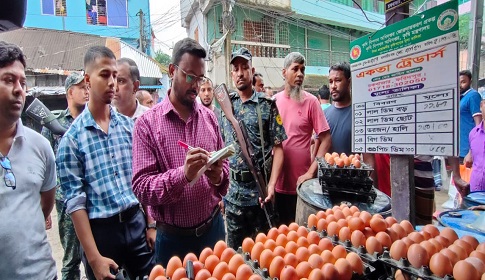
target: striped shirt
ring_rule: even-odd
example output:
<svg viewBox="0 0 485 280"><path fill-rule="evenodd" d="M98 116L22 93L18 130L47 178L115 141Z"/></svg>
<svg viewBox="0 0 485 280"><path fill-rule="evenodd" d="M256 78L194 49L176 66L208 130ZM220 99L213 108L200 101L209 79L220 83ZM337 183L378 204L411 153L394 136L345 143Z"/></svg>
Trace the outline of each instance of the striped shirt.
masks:
<svg viewBox="0 0 485 280"><path fill-rule="evenodd" d="M65 196L67 207L66 213L70 214L78 210L86 209L90 219L110 217L131 207L139 203L138 202L131 188L132 164L132 152L131 154L133 124L132 120L116 112L110 107L110 119L108 133L104 132L94 120L88 106L76 119L59 143L56 159L61 186Z"/></svg>
<svg viewBox="0 0 485 280"><path fill-rule="evenodd" d="M136 122L133 134L133 189L141 203L148 206L149 213L157 221L180 227L192 227L198 225L209 218L213 210L226 192L229 184L228 173L229 167L226 159L223 165L223 178L219 187L212 185L206 176L202 176L192 187L189 186L184 174L184 164L187 151L178 145L178 139L194 147L200 147L210 152L218 150L224 147L216 117L211 110L195 102L191 113L186 122L179 115L169 99L170 90L167 97L161 102L138 118Z"/></svg>

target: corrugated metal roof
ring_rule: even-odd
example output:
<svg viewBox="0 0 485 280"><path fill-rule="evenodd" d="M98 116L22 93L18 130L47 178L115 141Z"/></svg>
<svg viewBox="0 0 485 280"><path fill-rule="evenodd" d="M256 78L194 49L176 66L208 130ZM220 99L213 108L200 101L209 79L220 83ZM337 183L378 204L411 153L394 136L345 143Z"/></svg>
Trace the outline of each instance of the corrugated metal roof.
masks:
<svg viewBox="0 0 485 280"><path fill-rule="evenodd" d="M98 36L72 32L33 28L25 28L12 31L0 33L0 40L16 44L21 47L27 59L27 68L32 70L37 69L79 71L83 70L83 60L85 52L90 46L99 45L105 45L106 38Z"/></svg>
<svg viewBox="0 0 485 280"><path fill-rule="evenodd" d="M102 37L93 35L64 31L34 28L24 28L22 29L0 33L0 40L16 44L21 47L27 59L27 69L39 73L56 73L62 75L68 75L72 71L83 71L83 60L86 50L91 46L99 45L108 47L115 53L117 58L126 57L133 59L137 63L142 77L160 78L168 71L162 65L150 57L116 38Z"/></svg>

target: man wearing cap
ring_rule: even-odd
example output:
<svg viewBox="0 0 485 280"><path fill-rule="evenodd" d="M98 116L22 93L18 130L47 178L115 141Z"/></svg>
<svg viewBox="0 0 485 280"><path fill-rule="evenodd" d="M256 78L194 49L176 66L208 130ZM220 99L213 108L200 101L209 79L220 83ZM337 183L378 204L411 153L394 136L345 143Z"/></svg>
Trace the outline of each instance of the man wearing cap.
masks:
<svg viewBox="0 0 485 280"><path fill-rule="evenodd" d="M120 113L135 120L150 108L140 104L136 98L136 92L138 91L140 84L140 73L136 63L132 59L126 58L119 58L117 62L118 71L116 91L113 100L113 104L119 113Z"/></svg>
<svg viewBox="0 0 485 280"><path fill-rule="evenodd" d="M64 197L58 182L55 199L58 219L59 234L62 246L64 250L62 273L62 279L80 279L80 271L79 266L81 261L81 257L79 249L79 244L70 215L66 214L66 207L64 201ZM68 108L61 112L57 118L60 124L67 129L78 115L83 111L89 98L88 91L84 81L84 76L75 72L66 77L65 84L66 96ZM54 135L48 128L43 127L41 134L48 139L55 153L57 153L57 149L62 135Z"/></svg>
<svg viewBox="0 0 485 280"><path fill-rule="evenodd" d="M245 237L254 237L259 232L266 232L269 228L265 214L260 205L260 201L267 204L272 208L275 184L283 166L283 156L282 143L287 137L278 110L274 101L266 97L264 93L255 91L252 86L254 71L251 53L244 47L231 54L231 68L232 78L237 91L230 94L236 119L244 121L252 145L258 161L257 163L264 172L264 176L267 183L267 197L261 197L254 179L249 170L247 164L240 153L240 147L231 124L223 115L221 119L221 132L226 145L233 144L236 149L235 155L230 158L231 177L229 190L224 199L228 238L228 245L235 249L239 247Z"/></svg>

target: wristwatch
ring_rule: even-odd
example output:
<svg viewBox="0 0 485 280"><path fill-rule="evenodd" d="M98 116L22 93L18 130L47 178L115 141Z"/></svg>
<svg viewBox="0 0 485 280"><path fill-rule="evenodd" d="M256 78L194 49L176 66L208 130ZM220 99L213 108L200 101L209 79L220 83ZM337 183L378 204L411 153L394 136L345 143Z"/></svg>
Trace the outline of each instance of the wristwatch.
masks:
<svg viewBox="0 0 485 280"><path fill-rule="evenodd" d="M150 229L155 229L155 231L157 227L156 226L156 222L152 223L151 223L147 225L147 230Z"/></svg>

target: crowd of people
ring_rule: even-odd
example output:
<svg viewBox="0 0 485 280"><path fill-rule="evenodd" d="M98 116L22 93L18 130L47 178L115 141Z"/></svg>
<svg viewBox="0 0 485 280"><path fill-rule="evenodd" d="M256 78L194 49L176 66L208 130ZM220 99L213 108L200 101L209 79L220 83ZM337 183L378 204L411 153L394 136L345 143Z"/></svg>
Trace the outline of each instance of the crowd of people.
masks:
<svg viewBox="0 0 485 280"><path fill-rule="evenodd" d="M317 176L316 158L332 152L351 154L352 120L351 69L348 63L338 63L329 68L329 82L314 95L303 89L306 61L302 54L294 51L285 57L283 65L284 89L274 95L264 85L263 76L254 70L251 52L243 47L231 54L230 70L235 91L229 94L236 119L245 123L251 145L267 186L267 197L261 197L257 184L244 157L231 122L214 102L214 85L205 75L206 50L194 40L187 38L175 43L169 70L171 85L166 98L156 105L148 92L140 89L140 72L135 62L127 58L116 58L111 50L102 46L89 47L84 57L84 75L73 73L65 80L67 107L57 118L61 125L69 129L64 135L57 135L44 127L41 135L24 126L20 118L26 98L25 58L20 47L0 41L0 175L5 179L0 181L0 217L9 226L24 221L22 228L7 226L0 231L0 274L7 279L57 279L57 272L46 234L46 223L52 210L56 206L61 243L64 251L61 279L80 279L80 262L84 264L87 279L114 279L118 268L124 268L132 279L143 278L157 262L165 266L173 255L184 256L191 251L197 255L206 247L213 247L218 240L227 240L228 246L237 249L244 239L269 230L269 225L263 205L276 225L295 222L297 186ZM485 104L478 93L470 88L470 72L462 72L460 76L461 99L460 104L460 158L449 158L455 172L461 161L474 167L470 186L455 173L455 183L462 196L471 191L484 190L484 129L482 119L485 113ZM364 161L379 171L373 174L376 186L390 194L389 163L375 155L365 154ZM231 144L235 146L236 153L228 159L208 165L211 153ZM415 157L416 169L428 172L433 158ZM435 188L432 173L431 180L416 180L417 189ZM429 222L430 216L422 214L423 222ZM189 149L181 148L179 141L186 143ZM417 195L417 201L428 194Z"/></svg>

